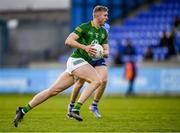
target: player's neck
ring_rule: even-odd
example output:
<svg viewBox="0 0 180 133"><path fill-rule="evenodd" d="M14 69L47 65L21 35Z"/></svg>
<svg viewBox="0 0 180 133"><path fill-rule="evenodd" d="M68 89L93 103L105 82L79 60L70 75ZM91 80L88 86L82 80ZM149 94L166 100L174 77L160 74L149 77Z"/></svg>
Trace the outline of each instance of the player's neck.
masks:
<svg viewBox="0 0 180 133"><path fill-rule="evenodd" d="M98 29L99 28L101 27L99 23L98 23L94 18L91 22L94 27Z"/></svg>

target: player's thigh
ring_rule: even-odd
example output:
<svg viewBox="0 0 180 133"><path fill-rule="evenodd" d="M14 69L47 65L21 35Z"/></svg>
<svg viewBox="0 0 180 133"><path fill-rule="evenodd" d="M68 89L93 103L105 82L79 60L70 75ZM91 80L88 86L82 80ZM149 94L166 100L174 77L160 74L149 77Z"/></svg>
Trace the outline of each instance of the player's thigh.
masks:
<svg viewBox="0 0 180 133"><path fill-rule="evenodd" d="M99 75L96 71L95 68L93 68L90 64L87 64L83 65L79 67L72 72L72 74L82 79L83 79L88 82L92 82L96 80L97 81L101 80L100 79Z"/></svg>
<svg viewBox="0 0 180 133"><path fill-rule="evenodd" d="M63 72L54 83L53 85L52 83L52 87L51 85L50 89L54 89L59 92L60 92L68 88L74 84L74 77L67 72Z"/></svg>
<svg viewBox="0 0 180 133"><path fill-rule="evenodd" d="M102 65L100 66L96 66L95 68L100 77L103 82L106 82L108 78L108 73L107 66Z"/></svg>

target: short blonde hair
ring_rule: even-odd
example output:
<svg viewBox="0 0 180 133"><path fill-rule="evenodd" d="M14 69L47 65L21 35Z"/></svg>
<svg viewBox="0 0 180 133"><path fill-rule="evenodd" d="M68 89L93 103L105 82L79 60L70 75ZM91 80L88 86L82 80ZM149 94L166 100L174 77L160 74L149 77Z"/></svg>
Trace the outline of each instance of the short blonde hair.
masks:
<svg viewBox="0 0 180 133"><path fill-rule="evenodd" d="M100 12L103 11L108 12L108 8L105 6L98 5L94 7L93 12L93 17L96 12Z"/></svg>

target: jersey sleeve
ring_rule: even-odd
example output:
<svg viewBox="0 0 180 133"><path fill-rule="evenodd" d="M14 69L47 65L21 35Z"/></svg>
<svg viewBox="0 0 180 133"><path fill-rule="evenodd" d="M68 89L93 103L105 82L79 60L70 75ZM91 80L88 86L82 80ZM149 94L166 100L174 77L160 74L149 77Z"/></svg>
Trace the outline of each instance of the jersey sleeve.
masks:
<svg viewBox="0 0 180 133"><path fill-rule="evenodd" d="M75 31L74 29L74 33L75 33L80 37L84 34L85 30L85 25L83 24L79 25L81 26L76 27Z"/></svg>

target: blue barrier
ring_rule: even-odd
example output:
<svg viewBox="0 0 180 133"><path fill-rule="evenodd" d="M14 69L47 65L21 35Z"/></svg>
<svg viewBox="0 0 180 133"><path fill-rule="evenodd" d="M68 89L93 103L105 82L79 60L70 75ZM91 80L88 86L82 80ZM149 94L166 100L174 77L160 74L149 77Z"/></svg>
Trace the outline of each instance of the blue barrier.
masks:
<svg viewBox="0 0 180 133"><path fill-rule="evenodd" d="M65 69L60 68L62 69L0 69L0 93L35 93L45 89L46 88L54 82L60 73L62 73ZM178 68L163 68L159 67L157 68L151 67L148 67L144 68L139 68L138 72L138 76L135 82L135 92L138 93L154 93L158 94L167 93L180 93L180 87L179 83L180 75L180 69ZM128 83L127 82L124 78L124 68L112 67L108 69L109 77L107 87L105 92L108 94L115 93L125 93L127 88ZM66 90L64 93L70 93L72 89L72 86L71 88Z"/></svg>

